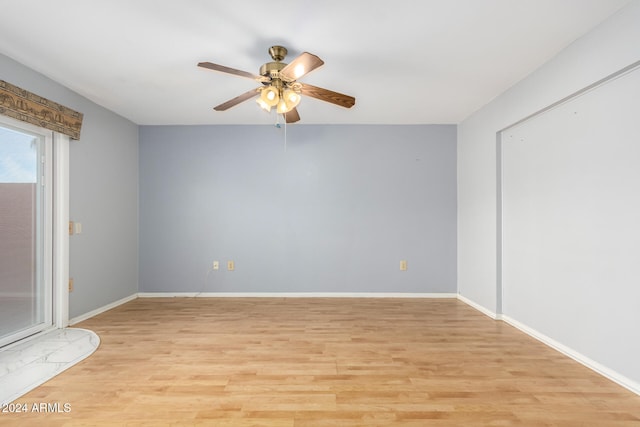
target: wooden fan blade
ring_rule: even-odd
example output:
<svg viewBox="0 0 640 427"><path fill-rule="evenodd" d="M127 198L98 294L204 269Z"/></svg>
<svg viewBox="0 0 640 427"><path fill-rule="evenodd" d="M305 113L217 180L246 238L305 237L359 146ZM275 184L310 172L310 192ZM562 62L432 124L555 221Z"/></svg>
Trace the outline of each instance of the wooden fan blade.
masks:
<svg viewBox="0 0 640 427"><path fill-rule="evenodd" d="M252 79L258 81L270 81L269 77L259 76L252 73L212 63L208 62L200 62L197 66L209 69L238 76Z"/></svg>
<svg viewBox="0 0 640 427"><path fill-rule="evenodd" d="M317 56L307 52L304 52L297 57L279 72L280 76L284 76L288 80L294 81L298 79L324 64L324 62Z"/></svg>
<svg viewBox="0 0 640 427"><path fill-rule="evenodd" d="M309 96L323 101L328 102L347 108L351 108L355 103L355 98L347 95L321 88L306 84L301 84L301 91L302 95Z"/></svg>
<svg viewBox="0 0 640 427"><path fill-rule="evenodd" d="M259 87L246 92L226 102L214 107L214 110L219 111L224 111L241 103L247 100L259 95Z"/></svg>
<svg viewBox="0 0 640 427"><path fill-rule="evenodd" d="M286 113L284 113L286 123L294 123L300 120L300 117L298 112L296 108L293 108L292 110Z"/></svg>

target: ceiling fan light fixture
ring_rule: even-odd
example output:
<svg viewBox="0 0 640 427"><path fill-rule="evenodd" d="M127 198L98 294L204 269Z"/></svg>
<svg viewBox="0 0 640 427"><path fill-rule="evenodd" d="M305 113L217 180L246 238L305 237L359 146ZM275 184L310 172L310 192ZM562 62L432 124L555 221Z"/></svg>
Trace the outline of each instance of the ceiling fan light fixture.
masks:
<svg viewBox="0 0 640 427"><path fill-rule="evenodd" d="M277 105L277 113L279 114L283 114L289 112L291 109L287 107L287 105L284 99L285 98L281 98Z"/></svg>
<svg viewBox="0 0 640 427"><path fill-rule="evenodd" d="M262 89L261 94L259 100L270 107L276 106L278 103L280 98L278 92L279 92L277 88L271 85L270 85ZM262 106L262 103L259 104Z"/></svg>
<svg viewBox="0 0 640 427"><path fill-rule="evenodd" d="M292 89L285 89L283 92L283 98L287 108L287 112L298 106L301 100L301 95L294 90Z"/></svg>
<svg viewBox="0 0 640 427"><path fill-rule="evenodd" d="M259 97L256 101L257 104L263 109L268 112L270 112L272 107L265 102L260 98Z"/></svg>

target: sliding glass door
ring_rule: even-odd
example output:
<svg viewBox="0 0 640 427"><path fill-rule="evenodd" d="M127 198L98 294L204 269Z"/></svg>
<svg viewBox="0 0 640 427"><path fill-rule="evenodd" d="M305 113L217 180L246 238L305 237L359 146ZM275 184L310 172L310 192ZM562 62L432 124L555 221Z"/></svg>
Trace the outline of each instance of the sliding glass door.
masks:
<svg viewBox="0 0 640 427"><path fill-rule="evenodd" d="M51 134L21 127L12 127L0 121L0 347L52 326L52 237L51 229L52 221L51 198L52 180L50 170Z"/></svg>

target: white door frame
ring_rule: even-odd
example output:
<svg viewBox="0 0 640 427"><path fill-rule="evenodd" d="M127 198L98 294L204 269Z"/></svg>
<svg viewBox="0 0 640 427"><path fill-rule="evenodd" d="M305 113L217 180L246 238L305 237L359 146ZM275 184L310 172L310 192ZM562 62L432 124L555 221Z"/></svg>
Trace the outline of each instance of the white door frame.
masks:
<svg viewBox="0 0 640 427"><path fill-rule="evenodd" d="M46 329L67 327L69 323L69 236L68 232L69 214L69 137L46 129L5 116L0 115L0 124L42 136L45 140L46 149L50 151L50 162L46 162L45 171L52 186L51 197L51 218L46 219L52 229L48 241L45 241L44 263L49 263L51 275L48 280L51 285L51 303L47 311L51 314L51 326Z"/></svg>
<svg viewBox="0 0 640 427"><path fill-rule="evenodd" d="M56 328L63 328L69 325L69 235L68 231L69 217L69 136L54 132L53 151L53 179L54 185L53 220L53 323Z"/></svg>

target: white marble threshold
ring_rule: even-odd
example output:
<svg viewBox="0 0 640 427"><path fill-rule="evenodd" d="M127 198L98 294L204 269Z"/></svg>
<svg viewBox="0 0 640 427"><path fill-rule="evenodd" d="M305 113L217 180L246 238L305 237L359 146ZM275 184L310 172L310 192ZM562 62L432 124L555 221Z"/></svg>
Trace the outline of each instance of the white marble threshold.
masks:
<svg viewBox="0 0 640 427"><path fill-rule="evenodd" d="M91 355L98 348L100 341L99 337L92 331L76 328L66 328L49 331L0 349L0 405L8 404Z"/></svg>

